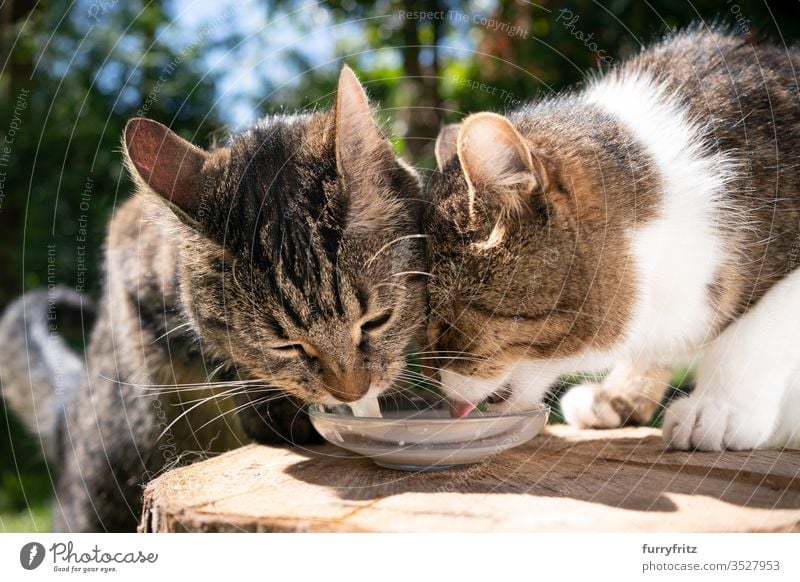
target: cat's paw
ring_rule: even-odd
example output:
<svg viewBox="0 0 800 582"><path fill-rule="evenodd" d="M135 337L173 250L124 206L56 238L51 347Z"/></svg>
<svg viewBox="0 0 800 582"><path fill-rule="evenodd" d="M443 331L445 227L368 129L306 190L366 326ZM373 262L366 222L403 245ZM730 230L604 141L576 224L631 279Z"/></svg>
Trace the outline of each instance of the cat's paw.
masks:
<svg viewBox="0 0 800 582"><path fill-rule="evenodd" d="M682 450L720 451L725 450L748 450L763 446L768 440L772 427L770 423L758 418L754 412L735 407L723 399L705 396L691 396L674 401L667 409L664 417L663 434L665 441L669 447Z"/></svg>
<svg viewBox="0 0 800 582"><path fill-rule="evenodd" d="M627 419L620 414L619 407L615 401L615 397L603 389L602 385L593 383L588 383L575 386L568 390L560 400L560 404L563 416L567 423L579 428L596 428L605 429L622 427Z"/></svg>

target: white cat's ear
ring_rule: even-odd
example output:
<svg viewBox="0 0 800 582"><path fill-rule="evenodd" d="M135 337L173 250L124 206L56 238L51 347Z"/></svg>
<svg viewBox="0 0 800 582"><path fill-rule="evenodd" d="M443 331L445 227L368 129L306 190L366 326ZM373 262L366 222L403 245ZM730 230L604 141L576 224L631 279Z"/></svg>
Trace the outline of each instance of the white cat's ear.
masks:
<svg viewBox="0 0 800 582"><path fill-rule="evenodd" d="M135 181L148 187L169 203L173 208L192 218L196 216L202 201L202 170L209 154L182 138L162 124L145 118L134 118L127 123L124 133L124 150L126 163Z"/></svg>
<svg viewBox="0 0 800 582"><path fill-rule="evenodd" d="M471 115L462 122L458 137L457 152L466 179L470 189L470 199L473 203L475 197L491 193L501 196L507 203L518 204L522 195L530 193L541 187L543 177L539 171L530 150L519 133L507 118L493 113L484 112Z"/></svg>
<svg viewBox="0 0 800 582"><path fill-rule="evenodd" d="M384 154L392 155L391 144L374 121L367 94L352 70L345 64L340 74L336 98L335 112L336 118L336 152L338 168L345 177L351 179L361 179L374 173L376 168L370 166L381 159Z"/></svg>
<svg viewBox="0 0 800 582"><path fill-rule="evenodd" d="M445 164L457 155L457 147L460 124L448 124L441 128L436 140L434 150L437 167L442 170Z"/></svg>

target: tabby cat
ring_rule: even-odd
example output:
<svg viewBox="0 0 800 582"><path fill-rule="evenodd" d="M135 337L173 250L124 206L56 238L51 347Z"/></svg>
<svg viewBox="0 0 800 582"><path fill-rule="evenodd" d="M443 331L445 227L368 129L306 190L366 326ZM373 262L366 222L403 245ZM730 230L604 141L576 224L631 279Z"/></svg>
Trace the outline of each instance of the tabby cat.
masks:
<svg viewBox="0 0 800 582"><path fill-rule="evenodd" d="M560 402L567 420L580 427L614 427L630 420L647 422L661 400L671 367L684 361L697 364L696 390L671 404L665 413L664 436L673 448L713 450L800 445L800 273L796 268L800 249L800 52L763 43L752 44L722 30L697 27L671 36L577 90L519 108L504 116L484 111L442 131L436 150L439 168L427 186L434 205L425 220L432 258L430 338L438 351L443 389L452 398L455 415L463 415L486 398L496 410L519 410L538 404L560 374L612 368L604 383L575 386Z"/></svg>
<svg viewBox="0 0 800 582"><path fill-rule="evenodd" d="M68 291L28 293L5 313L2 366L5 397L44 438L58 471L54 524L56 531L133 530L140 514L142 484L166 467L237 446L253 438L261 442L306 441L314 436L302 404L348 402L383 391L404 366L406 350L425 312L425 252L420 233L419 180L415 172L394 156L392 147L373 120L366 94L351 70L344 67L332 111L266 118L217 149L204 152L157 122L136 118L127 125L123 142L126 164L138 186L137 194L114 212L107 237L104 290L86 357L87 373L68 351L25 344L46 341L47 332L21 333L22 328L40 321L31 313L45 313L48 301L77 304L81 299ZM56 353L68 358L72 374L62 392L52 385L60 364L45 356ZM29 349L42 356L27 367Z"/></svg>

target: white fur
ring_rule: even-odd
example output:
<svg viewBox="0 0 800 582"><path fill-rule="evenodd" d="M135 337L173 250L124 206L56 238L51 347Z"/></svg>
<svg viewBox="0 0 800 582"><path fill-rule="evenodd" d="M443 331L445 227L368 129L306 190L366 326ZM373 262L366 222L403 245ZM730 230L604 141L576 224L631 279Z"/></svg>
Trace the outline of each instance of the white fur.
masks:
<svg viewBox="0 0 800 582"><path fill-rule="evenodd" d="M581 428L616 428L631 420L644 420L655 412L661 402L671 371L670 367L646 361L638 361L622 358L616 361L608 374L601 383L588 383L575 387L566 393L561 401L562 411L567 422ZM619 405L622 405L629 418L620 412Z"/></svg>
<svg viewBox="0 0 800 582"><path fill-rule="evenodd" d="M621 359L634 361L638 370L655 362L673 363L689 354L699 354L700 364L695 394L672 404L666 414L664 435L674 448L739 449L779 445L800 446L800 358L795 347L800 345L800 272L794 273L774 288L753 308L715 339L715 311L709 301L708 289L725 262L737 254L736 244L723 238L726 187L737 170L736 161L730 156L703 150L700 137L702 128L660 87L643 74L602 79L587 91L584 102L600 106L620 120L654 161L662 184L663 202L657 218L640 224L629 232L637 289L637 303L622 342L608 353L586 353L569 360L517 363L498 381L459 377L459 395L480 400L506 383L513 388L513 400L505 408L522 408L541 400L547 388L560 374L577 371L594 371ZM617 414L595 400L596 391L585 385L573 388L561 402L566 419L576 425L614 426L622 421ZM443 373L444 384L449 387L451 378Z"/></svg>
<svg viewBox="0 0 800 582"><path fill-rule="evenodd" d="M659 359L694 348L709 339L715 314L708 301L707 291L726 256L720 233L724 189L734 170L733 162L724 156L703 151L698 138L699 129L662 89L645 76L639 75L602 80L586 94L586 101L604 108L622 122L655 162L663 188L663 205L658 219L644 224L630 233L638 283L638 302L623 350L636 359L649 356Z"/></svg>
<svg viewBox="0 0 800 582"><path fill-rule="evenodd" d="M574 387L567 391L560 401L562 413L567 423L580 428L613 428L621 426L624 420L607 399L599 398L598 391L602 388L602 384L586 383ZM618 382L626 382L631 375L642 372L631 361L624 359L619 359L604 380L603 384L612 385Z"/></svg>
<svg viewBox="0 0 800 582"><path fill-rule="evenodd" d="M576 359L552 359L550 360L521 360L507 367L502 374L491 378L483 378L476 376L468 377L449 370L441 370L441 382L448 395L456 399L476 403L482 401L495 392L506 386L511 387L510 396L507 400L490 406L493 412L499 413L526 410L540 404L548 390L560 376L581 368Z"/></svg>
<svg viewBox="0 0 800 582"><path fill-rule="evenodd" d="M482 401L494 392L500 389L505 383L510 374L511 370L507 370L505 374L489 379L484 378L477 376L466 376L450 370L442 369L440 372L440 378L442 386L446 388L447 395L455 399L467 402L477 403Z"/></svg>
<svg viewBox="0 0 800 582"><path fill-rule="evenodd" d="M800 445L798 426L800 422L800 358L791 347L800 341L800 318L792 316L800 302L800 273L794 273L770 291L759 303L716 338L711 336L715 314L707 299L707 287L722 263L736 253L736 248L724 248L720 234L725 188L736 168L732 159L702 151L695 136L699 129L646 78L633 77L596 86L589 94L588 101L602 105L623 121L646 148L658 165L664 187L664 207L660 219L632 233L633 251L639 278L639 303L623 349L635 357L673 362L682 352L696 350L700 357L696 390L691 396L674 402L666 411L664 437L673 448L713 450ZM565 398L569 417L598 405L587 401L586 391Z"/></svg>
<svg viewBox="0 0 800 582"><path fill-rule="evenodd" d="M624 421L608 400L597 399L597 385L589 384L581 384L570 389L562 398L560 402L562 413L566 422L580 428L615 428L621 426Z"/></svg>
<svg viewBox="0 0 800 582"><path fill-rule="evenodd" d="M507 401L493 407L499 411L527 410L541 402L548 390L559 377L570 370L572 366L566 360L522 360L515 365L506 381L511 388L510 396Z"/></svg>
<svg viewBox="0 0 800 582"><path fill-rule="evenodd" d="M678 449L696 448L704 450L741 449L775 446L800 447L800 356L797 348L800 344L800 271L795 271L776 285L752 308L732 324L705 350L698 369L697 386L691 396L674 402L667 410L664 425L665 440Z"/></svg>
<svg viewBox="0 0 800 582"><path fill-rule="evenodd" d="M736 170L733 160L719 153L704 151L699 138L701 129L673 99L646 75L630 75L605 78L587 92L585 101L603 108L620 121L655 163L662 188L663 199L658 219L640 224L629 233L633 263L636 269L637 303L624 340L617 350L617 358L635 360L641 368L654 361L672 362L686 353L699 349L712 338L715 313L708 299L708 288L732 250L725 248L721 232L725 187ZM582 427L588 421L597 426L613 426L614 419L606 404L597 400L598 391L587 386L574 388L562 400L565 417L572 423Z"/></svg>

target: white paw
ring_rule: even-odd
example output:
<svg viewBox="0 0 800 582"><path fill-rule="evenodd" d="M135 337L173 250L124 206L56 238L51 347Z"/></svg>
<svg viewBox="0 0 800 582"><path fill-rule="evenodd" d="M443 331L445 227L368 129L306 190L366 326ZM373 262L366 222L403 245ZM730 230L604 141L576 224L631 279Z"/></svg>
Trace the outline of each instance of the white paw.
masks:
<svg viewBox="0 0 800 582"><path fill-rule="evenodd" d="M663 433L667 445L674 449L688 450L693 449L705 451L746 450L762 446L766 443L773 428L772 420L751 410L743 410L734 406L722 399L705 396L691 396L674 401L667 409L664 416Z"/></svg>
<svg viewBox="0 0 800 582"><path fill-rule="evenodd" d="M600 384L590 384L576 385L568 390L560 400L561 410L566 421L570 424L579 428L616 428L622 426L624 422L620 415L614 408L611 402L605 395Z"/></svg>

